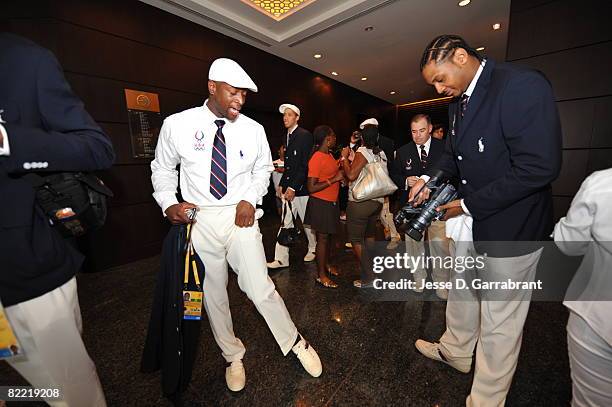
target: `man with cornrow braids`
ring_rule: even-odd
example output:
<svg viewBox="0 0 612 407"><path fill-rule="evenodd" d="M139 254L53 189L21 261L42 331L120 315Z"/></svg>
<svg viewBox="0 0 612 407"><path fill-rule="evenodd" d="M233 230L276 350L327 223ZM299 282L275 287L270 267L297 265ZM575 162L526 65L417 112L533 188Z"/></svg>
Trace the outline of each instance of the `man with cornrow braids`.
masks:
<svg viewBox="0 0 612 407"><path fill-rule="evenodd" d="M539 71L485 59L459 36L443 35L434 39L424 51L420 66L423 78L441 94L455 98L449 107L449 131L444 154L428 172L430 176L442 172L447 176L460 178L459 198L439 208L447 211L443 220L462 215L471 217L473 242L456 242L465 245L469 256L484 256L483 268L454 276L453 280L478 277L485 282L514 281L533 282L542 247L537 242L547 239L553 229L551 183L559 174L561 162L561 133L559 117L550 83ZM416 347L425 356L447 364L464 373L470 372L475 347L475 373L470 394L465 401L467 406L503 406L516 369L524 325L532 291L460 290L454 284L449 293L446 315L447 329L437 343L417 340ZM411 188L409 199L417 205L427 199L430 191L425 185L428 179L425 175Z"/></svg>

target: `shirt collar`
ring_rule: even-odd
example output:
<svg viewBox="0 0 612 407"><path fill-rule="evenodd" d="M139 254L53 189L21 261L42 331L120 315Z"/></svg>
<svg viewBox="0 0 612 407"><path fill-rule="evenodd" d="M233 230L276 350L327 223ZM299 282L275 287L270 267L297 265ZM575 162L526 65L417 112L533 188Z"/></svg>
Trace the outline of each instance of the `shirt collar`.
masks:
<svg viewBox="0 0 612 407"><path fill-rule="evenodd" d="M207 105L207 103L209 99L206 99L203 106L203 112L206 118L206 121L212 123L217 120L224 120L227 125L230 121L223 117L218 117L211 111Z"/></svg>
<svg viewBox="0 0 612 407"><path fill-rule="evenodd" d="M431 142L432 137L430 136L427 142L422 145L424 145L426 150L429 150ZM417 146L420 151L420 145L417 145Z"/></svg>
<svg viewBox="0 0 612 407"><path fill-rule="evenodd" d="M298 126L297 123L289 129L288 130L287 135L288 133L288 135L293 133Z"/></svg>
<svg viewBox="0 0 612 407"><path fill-rule="evenodd" d="M471 97L472 93L473 93L476 86L478 80L481 75L481 74L486 63L486 60L483 60L480 64L478 69L476 73L467 89L463 94L468 96L468 98Z"/></svg>

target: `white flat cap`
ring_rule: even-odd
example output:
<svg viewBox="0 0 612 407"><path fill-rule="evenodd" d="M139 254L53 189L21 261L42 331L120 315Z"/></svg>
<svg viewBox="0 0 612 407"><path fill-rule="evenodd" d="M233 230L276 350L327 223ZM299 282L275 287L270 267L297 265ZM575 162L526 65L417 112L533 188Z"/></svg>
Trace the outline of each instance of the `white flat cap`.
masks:
<svg viewBox="0 0 612 407"><path fill-rule="evenodd" d="M295 105L286 103L281 105L280 104L279 111L283 115L286 109L290 109L295 112L299 117L300 115L300 109L296 106Z"/></svg>
<svg viewBox="0 0 612 407"><path fill-rule="evenodd" d="M237 62L227 58L218 58L211 65L209 71L208 79L213 81L224 82L236 88L248 89L254 92L258 92L258 88L249 76Z"/></svg>
<svg viewBox="0 0 612 407"><path fill-rule="evenodd" d="M373 125L378 126L379 124L376 118L369 118L361 123L359 127L361 128L359 129L365 129L363 128L367 125Z"/></svg>

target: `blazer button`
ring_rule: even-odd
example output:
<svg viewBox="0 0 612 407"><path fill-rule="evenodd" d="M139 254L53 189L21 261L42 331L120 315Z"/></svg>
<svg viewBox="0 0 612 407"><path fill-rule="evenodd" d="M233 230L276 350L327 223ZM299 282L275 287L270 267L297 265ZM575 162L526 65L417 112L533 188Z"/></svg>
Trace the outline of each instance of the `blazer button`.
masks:
<svg viewBox="0 0 612 407"><path fill-rule="evenodd" d="M460 162L462 159L463 159L461 155L458 155L457 158Z"/></svg>
<svg viewBox="0 0 612 407"><path fill-rule="evenodd" d="M465 185L466 183L467 185L467 182L464 178L463 180L462 178L461 183Z"/></svg>

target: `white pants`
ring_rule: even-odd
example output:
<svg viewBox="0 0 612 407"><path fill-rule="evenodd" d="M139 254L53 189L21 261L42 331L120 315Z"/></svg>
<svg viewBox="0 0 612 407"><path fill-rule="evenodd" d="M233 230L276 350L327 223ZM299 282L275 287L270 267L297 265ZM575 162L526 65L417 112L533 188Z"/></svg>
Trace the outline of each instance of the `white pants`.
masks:
<svg viewBox="0 0 612 407"><path fill-rule="evenodd" d="M592 329L584 319L571 310L567 326L568 338L568 348L571 371L573 397L572 402L572 407L612 406L612 347Z"/></svg>
<svg viewBox="0 0 612 407"><path fill-rule="evenodd" d="M252 227L241 228L235 225L236 206L224 207L200 207L192 233L192 242L205 267L205 277L203 285L205 307L216 342L221 349L224 357L229 362L241 360L245 353L245 347L234 334L227 291L228 263L237 275L238 285L253 303L266 322L284 355L290 351L297 337L297 330L281 298L268 274L262 238L257 220Z"/></svg>
<svg viewBox="0 0 612 407"><path fill-rule="evenodd" d="M384 199L383 207L380 214L380 219L383 227L387 229L389 233L392 240L400 240L401 238L396 228L394 223L393 214L390 210L390 205L389 196L386 196Z"/></svg>
<svg viewBox="0 0 612 407"><path fill-rule="evenodd" d="M484 301L479 298L482 293L469 290L457 290L453 288L449 292L446 313L447 328L440 339L441 349L447 359L471 359L476 346L475 374L470 394L466 401L466 406L491 407L504 406L506 398L517 364L522 338L523 327L528 312L532 291L524 290L519 291L509 300ZM486 257L484 271L467 270L463 273L453 273L453 280L458 278L463 279L469 284L475 277L487 281L504 281L508 279L515 281L534 281L537 265L543 249L519 257L503 258ZM458 248L456 253L466 253L471 256L477 256L471 243L459 242L458 245L469 245L469 249ZM490 298L501 298L507 291L495 297L489 292Z"/></svg>
<svg viewBox="0 0 612 407"><path fill-rule="evenodd" d="M24 352L24 355L9 359L8 363L24 377L35 388L60 388L64 400L58 401L47 400L47 403L55 407L107 406L95 367L86 350L81 337L82 324L77 292L76 280L74 277L65 284L41 296L6 308L6 315Z"/></svg>
<svg viewBox="0 0 612 407"><path fill-rule="evenodd" d="M309 197L310 196L296 196L291 202L292 211L295 217L299 217L303 222L305 218L306 209ZM275 255L274 259L280 261L285 265L289 265L289 247L276 243L275 250ZM314 253L316 248L316 237L309 225L304 225L304 229L308 242L308 253ZM290 214L285 215L284 227L289 227L293 226ZM285 202L283 198L283 204Z"/></svg>
<svg viewBox="0 0 612 407"><path fill-rule="evenodd" d="M442 221L435 221L428 227L427 234L429 240L430 256L440 259L444 259L445 257L450 255L449 246L449 240L446 236L446 222ZM448 282L450 278L450 269L442 267L445 262L434 261L432 267L432 278L434 282ZM416 241L411 238L407 235L405 235L406 252L411 256L423 256L425 251L424 240ZM421 281L426 279L427 275L427 271L422 267L417 267L414 271L413 278L419 288Z"/></svg>

